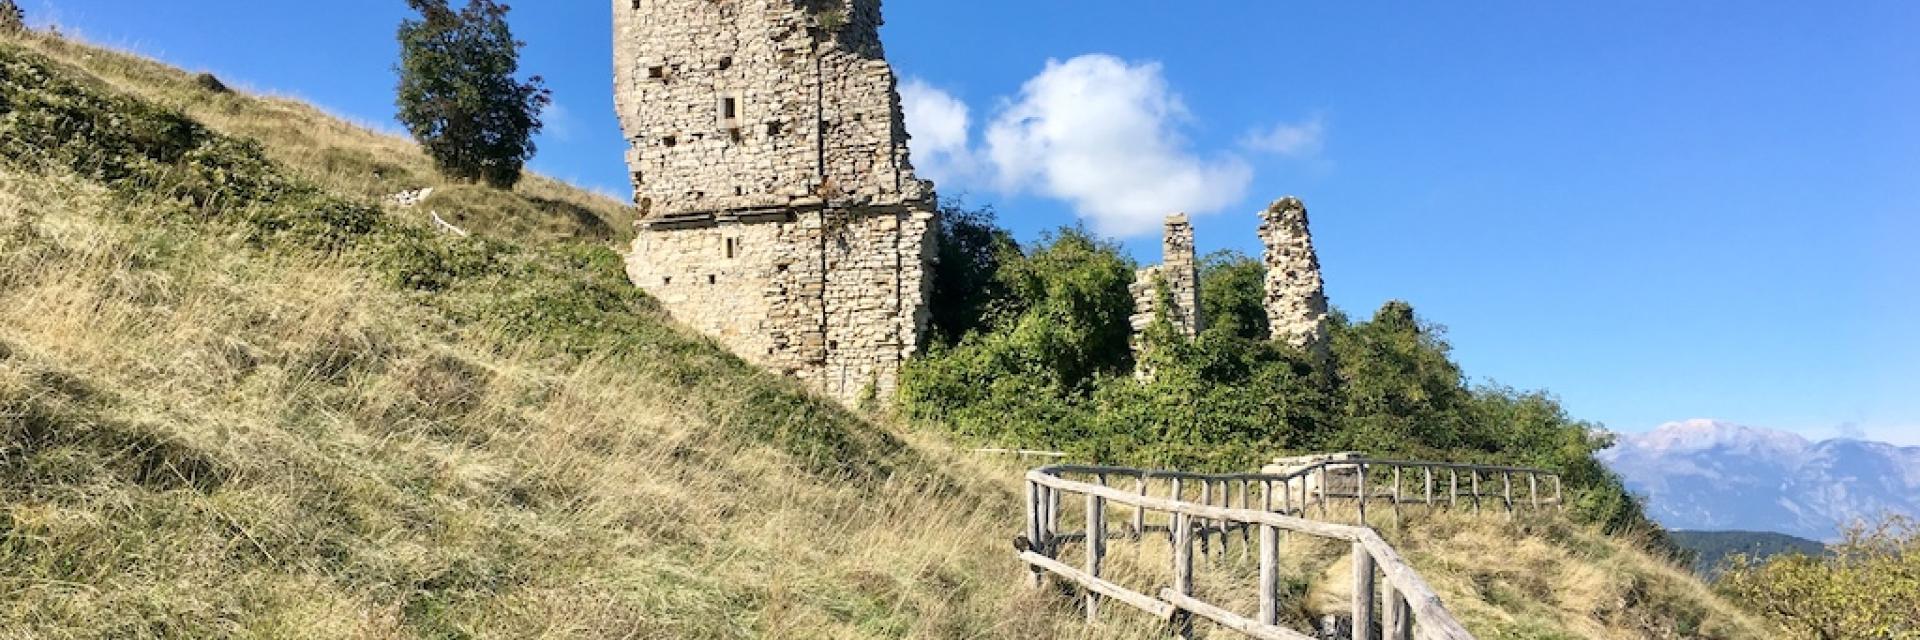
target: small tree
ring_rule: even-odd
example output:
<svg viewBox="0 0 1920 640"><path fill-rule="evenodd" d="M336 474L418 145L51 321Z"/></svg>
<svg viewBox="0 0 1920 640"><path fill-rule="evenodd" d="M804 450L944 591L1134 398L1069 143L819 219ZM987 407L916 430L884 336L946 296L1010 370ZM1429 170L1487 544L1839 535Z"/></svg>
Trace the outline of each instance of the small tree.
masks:
<svg viewBox="0 0 1920 640"><path fill-rule="evenodd" d="M0 33L18 33L26 30L23 10L12 0L0 0Z"/></svg>
<svg viewBox="0 0 1920 640"><path fill-rule="evenodd" d="M422 19L403 21L398 34L402 50L398 95L399 119L432 157L442 174L458 179L483 181L497 188L512 188L519 180L527 160L536 153L532 136L543 128L539 114L552 98L538 75L523 82L517 79L519 50L525 43L515 40L505 18L511 7L491 0L470 0L462 11L453 11L446 0L407 0Z"/></svg>

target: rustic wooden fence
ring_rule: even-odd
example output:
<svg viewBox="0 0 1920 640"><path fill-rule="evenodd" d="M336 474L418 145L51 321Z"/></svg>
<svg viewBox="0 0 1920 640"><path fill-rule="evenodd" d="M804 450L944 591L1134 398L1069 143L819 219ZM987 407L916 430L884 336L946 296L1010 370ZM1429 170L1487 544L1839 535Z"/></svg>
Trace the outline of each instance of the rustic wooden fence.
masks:
<svg viewBox="0 0 1920 640"><path fill-rule="evenodd" d="M1020 559L1031 566L1031 585L1039 588L1050 574L1082 589L1088 621L1096 620L1103 597L1126 603L1172 625L1183 636L1190 635L1195 615L1255 639L1310 640L1314 636L1279 626L1279 538L1283 531L1350 543L1353 561L1352 638L1373 639L1377 574L1384 576L1380 628L1386 640L1448 640L1471 639L1424 580L1366 522L1367 505L1385 501L1397 512L1405 504L1455 508L1465 503L1477 511L1494 498L1508 514L1519 508L1557 508L1562 504L1560 477L1539 469L1464 464L1355 459L1320 462L1285 474L1201 474L1114 467L1056 465L1033 470L1026 477L1027 528L1016 540ZM1257 529L1259 558L1259 611L1250 617L1194 597L1194 545L1204 554L1212 547L1225 551L1234 532L1239 533L1246 551ZM1144 543L1155 532L1165 532L1171 547L1173 584L1150 595L1103 578L1101 569L1111 541L1120 536ZM1076 532L1060 530L1061 504L1066 493L1084 497L1086 529ZM1084 546L1085 568L1075 568L1058 560L1062 548L1075 542ZM1358 525L1324 522L1340 504L1354 504ZM1109 531L1109 505L1129 506L1130 522ZM1499 493L1485 493L1482 480L1499 480ZM1515 477L1523 479L1527 495L1515 500ZM1550 484L1551 496L1542 496L1542 483ZM1310 519L1316 507L1323 520ZM1187 498L1198 492L1198 503Z"/></svg>

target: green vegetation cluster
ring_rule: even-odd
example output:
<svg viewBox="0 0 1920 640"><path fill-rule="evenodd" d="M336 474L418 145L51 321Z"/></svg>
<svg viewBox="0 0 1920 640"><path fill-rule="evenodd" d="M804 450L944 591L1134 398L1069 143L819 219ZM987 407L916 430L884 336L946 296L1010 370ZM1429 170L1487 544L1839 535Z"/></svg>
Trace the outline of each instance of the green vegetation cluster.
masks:
<svg viewBox="0 0 1920 640"><path fill-rule="evenodd" d="M1826 555L1793 554L1778 555L1762 560L1736 554L1724 567L1715 586L1731 599L1751 608L1789 632L1792 636L1825 640L1913 640L1920 637L1920 521L1894 515L1875 524L1849 527L1842 542L1829 547Z"/></svg>
<svg viewBox="0 0 1920 640"><path fill-rule="evenodd" d="M515 39L506 18L510 7L490 0L470 0L465 8L455 12L445 0L407 0L421 19L402 22L398 35L401 46L398 95L399 118L446 176L466 180L479 180L498 188L511 188L520 180L525 164L537 151L531 137L542 129L541 112L552 100L540 77L518 80L519 51L525 44Z"/></svg>
<svg viewBox="0 0 1920 640"><path fill-rule="evenodd" d="M1129 339L1135 264L1117 246L1070 227L1023 248L994 223L992 212L948 205L934 299L933 345L927 355L906 367L899 402L904 414L986 444L1064 450L1077 458L1105 463L1203 470L1243 470L1285 453L1358 450L1370 455L1538 466L1562 473L1577 512L1614 530L1657 530L1619 479L1593 457L1612 442L1596 425L1571 418L1552 395L1470 383L1452 358L1442 328L1420 318L1408 303L1390 302L1364 321L1336 312L1331 319L1332 357L1323 361L1267 338L1263 265L1251 256L1217 252L1201 261L1201 304L1209 327L1193 340L1177 336L1162 317L1144 339L1151 380L1137 381Z"/></svg>

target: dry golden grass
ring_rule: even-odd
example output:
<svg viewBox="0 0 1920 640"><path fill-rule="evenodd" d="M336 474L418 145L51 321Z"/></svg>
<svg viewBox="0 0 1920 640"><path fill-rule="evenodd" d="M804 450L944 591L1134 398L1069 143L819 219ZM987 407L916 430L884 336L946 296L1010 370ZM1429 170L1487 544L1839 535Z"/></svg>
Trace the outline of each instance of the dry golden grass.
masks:
<svg viewBox="0 0 1920 640"><path fill-rule="evenodd" d="M126 209L144 204L77 179L0 169L0 638L298 637L1143 638L1163 635L1136 613L1111 604L1099 625L1083 626L1073 601L1027 590L1008 541L1020 525L1017 463L959 454L945 438L847 414L686 334L657 312L642 310L648 341L583 353L563 352L470 321L425 297L389 286L375 268L344 257L256 248L191 224L134 224ZM1685 575L1591 530L1551 521L1512 528L1498 520L1441 516L1391 535L1481 637L1749 637L1746 624ZM338 194L361 199L438 183L412 145L334 120L297 102L201 92L184 73L134 57L38 36L24 43L134 95L174 105L223 132L261 140L275 160ZM512 194L446 187L447 207L470 207L462 223L507 235L604 240L595 228L625 229L624 207L538 177ZM1290 619L1304 624L1339 587L1341 548L1296 537L1286 553ZM1235 547L1202 570L1201 593L1248 611L1254 567ZM1116 544L1112 575L1142 587L1166 583L1165 546ZM795 429L840 453L827 468L766 432Z"/></svg>

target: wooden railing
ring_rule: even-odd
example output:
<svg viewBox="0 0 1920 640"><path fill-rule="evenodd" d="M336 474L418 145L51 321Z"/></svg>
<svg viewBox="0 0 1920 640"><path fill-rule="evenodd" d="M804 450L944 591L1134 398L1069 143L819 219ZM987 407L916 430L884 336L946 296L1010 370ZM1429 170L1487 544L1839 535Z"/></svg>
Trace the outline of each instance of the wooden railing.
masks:
<svg viewBox="0 0 1920 640"><path fill-rule="evenodd" d="M1190 635L1194 615L1256 639L1309 640L1312 636L1279 625L1279 538L1283 531L1350 543L1353 560L1352 630L1354 640L1373 639L1377 572L1385 577L1381 629L1388 640L1472 638L1449 613L1434 592L1391 546L1365 524L1368 503L1386 501L1397 511L1404 504L1457 508L1464 499L1478 512L1483 501L1497 497L1505 510L1561 506L1560 478L1539 469L1460 464L1357 459L1321 462L1284 474L1204 474L1111 467L1057 465L1033 470L1026 475L1027 528L1014 542L1022 560L1031 567L1031 585L1039 588L1050 574L1078 586L1084 593L1087 620L1095 621L1103 598L1124 602L1170 624L1184 636ZM1193 577L1195 543L1205 555L1214 536L1222 553L1236 530L1247 546L1255 529L1259 538L1259 611L1250 617L1195 597ZM1149 532L1166 532L1172 553L1172 584L1151 595L1103 578L1103 564L1114 532L1144 543ZM1062 495L1084 496L1086 529L1074 533L1060 530ZM1355 505L1359 525L1338 524L1309 518L1315 506L1326 519L1340 501ZM1084 545L1085 568L1072 567L1058 560L1062 548L1073 543ZM1109 505L1130 506L1130 523L1109 530ZM1410 495L1402 490L1410 471L1418 474L1420 492ZM1514 499L1514 477L1523 477L1528 490L1523 503ZM1482 492L1482 478L1500 479L1500 492L1491 496ZM1440 497L1438 482L1442 473L1447 480L1445 498ZM1552 497L1541 496L1542 480L1551 484ZM1390 476L1388 489L1368 476ZM1157 526L1149 513L1165 513ZM1197 486L1199 502L1187 499ZM1257 487L1260 495L1257 507L1252 496Z"/></svg>

